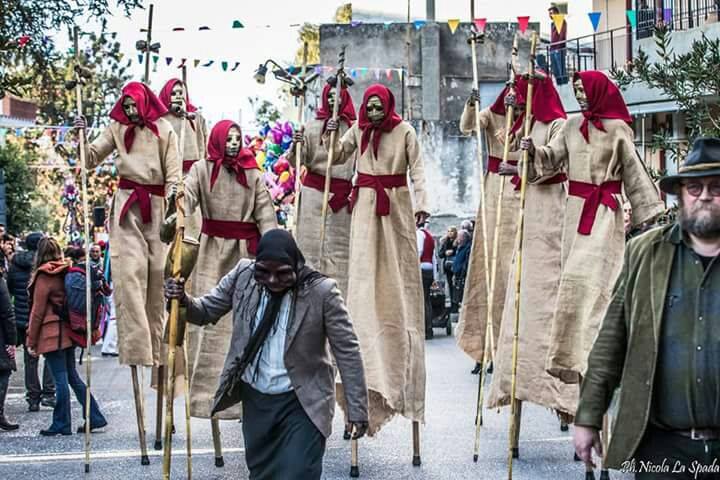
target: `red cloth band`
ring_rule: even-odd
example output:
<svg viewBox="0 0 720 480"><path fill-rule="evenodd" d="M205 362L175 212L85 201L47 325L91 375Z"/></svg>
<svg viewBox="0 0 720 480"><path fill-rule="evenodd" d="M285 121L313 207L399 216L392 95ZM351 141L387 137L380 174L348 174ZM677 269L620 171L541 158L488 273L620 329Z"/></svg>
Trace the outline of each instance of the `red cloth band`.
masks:
<svg viewBox="0 0 720 480"><path fill-rule="evenodd" d="M353 188L350 200L350 209L352 210L357 200L357 195L359 188L373 188L376 192L376 216L387 216L390 212L390 200L384 189L397 188L407 186L407 179L405 174L389 175L372 175L359 172L357 178L355 186Z"/></svg>
<svg viewBox="0 0 720 480"><path fill-rule="evenodd" d="M352 185L351 181L343 179L331 177L330 184L330 192L332 195L328 203L333 212L336 213L344 207L349 206L350 202L349 198L352 192ZM303 181L303 185L319 191L324 192L326 176L308 171Z"/></svg>
<svg viewBox="0 0 720 480"><path fill-rule="evenodd" d="M569 185L569 195L579 197L585 200L578 227L578 233L585 235L590 235L596 217L597 211L601 204L615 211L619 208L619 204L612 194L621 194L621 181L611 181L605 182L600 185L570 180Z"/></svg>
<svg viewBox="0 0 720 480"><path fill-rule="evenodd" d="M151 222L151 195L159 196L164 198L165 194L165 190L164 185L145 185L121 177L118 184L118 189L133 190L133 193L129 196L122 209L120 215L120 221L122 221L131 207L137 202L141 214L142 222L146 224Z"/></svg>
<svg viewBox="0 0 720 480"><path fill-rule="evenodd" d="M201 232L208 236L228 239L247 240L248 244L248 252L253 255L256 255L257 248L261 235L256 223L250 222L229 221L217 220L203 218L202 223Z"/></svg>
<svg viewBox="0 0 720 480"><path fill-rule="evenodd" d="M564 183L567 179L567 175L564 173L560 173L542 182L538 183L538 185L551 185L555 184ZM521 180L519 176L516 175L512 177L511 182L515 187L514 190L518 192L521 188Z"/></svg>
<svg viewBox="0 0 720 480"><path fill-rule="evenodd" d="M182 165L182 169L183 173L187 174L190 170L193 164L199 160L195 159L193 160L184 160Z"/></svg>

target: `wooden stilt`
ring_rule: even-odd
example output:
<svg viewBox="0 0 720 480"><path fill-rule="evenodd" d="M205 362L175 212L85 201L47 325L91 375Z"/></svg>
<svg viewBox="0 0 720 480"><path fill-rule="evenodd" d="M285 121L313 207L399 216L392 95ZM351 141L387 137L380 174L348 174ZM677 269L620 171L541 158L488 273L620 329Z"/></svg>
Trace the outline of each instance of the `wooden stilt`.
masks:
<svg viewBox="0 0 720 480"><path fill-rule="evenodd" d="M351 461L350 478L359 478L359 466L358 451L359 447L358 443L358 439L353 438L355 435L355 428L353 428L351 433Z"/></svg>
<svg viewBox="0 0 720 480"><path fill-rule="evenodd" d="M586 472L585 476L585 480L595 480L594 470L592 465L590 464L585 464L585 472Z"/></svg>
<svg viewBox="0 0 720 480"><path fill-rule="evenodd" d="M211 420L212 433L213 443L215 458L215 466L219 468L224 467L224 460L222 452L221 437L220 431L219 420L214 416Z"/></svg>
<svg viewBox="0 0 720 480"><path fill-rule="evenodd" d="M188 335L188 331L186 327L183 345L184 359L184 373L185 387L184 391L186 426L186 444L187 466L187 479L192 480L192 452L191 429L190 402L189 375L188 357L187 353Z"/></svg>
<svg viewBox="0 0 720 480"><path fill-rule="evenodd" d="M163 409L164 387L165 382L164 375L165 367L161 365L157 367L157 391L155 435L154 450L163 450L162 442L163 428L162 430L163 422Z"/></svg>
<svg viewBox="0 0 720 480"><path fill-rule="evenodd" d="M521 426L522 410L522 401L515 399L514 401L515 405L513 414L514 418L515 425L514 434L512 441L512 455L514 459L519 458L519 442Z"/></svg>
<svg viewBox="0 0 720 480"><path fill-rule="evenodd" d="M412 424L413 432L413 460L412 462L413 466L421 466L420 443L420 437L419 422L413 420Z"/></svg>
<svg viewBox="0 0 720 480"><path fill-rule="evenodd" d="M610 480L609 472L605 465L605 456L607 452L608 448L609 440L609 417L607 413L603 418L603 428L601 434L601 439L603 451L603 456L601 460L601 467L600 480Z"/></svg>
<svg viewBox="0 0 720 480"><path fill-rule="evenodd" d="M140 444L141 456L141 465L149 465L150 463L147 451L146 439L144 421L144 415L143 402L141 396L141 386L138 379L137 366L131 365L131 372L134 398L138 431L138 436Z"/></svg>
<svg viewBox="0 0 720 480"><path fill-rule="evenodd" d="M568 423L561 419L560 422L560 428L561 432L568 432L569 430L569 428Z"/></svg>

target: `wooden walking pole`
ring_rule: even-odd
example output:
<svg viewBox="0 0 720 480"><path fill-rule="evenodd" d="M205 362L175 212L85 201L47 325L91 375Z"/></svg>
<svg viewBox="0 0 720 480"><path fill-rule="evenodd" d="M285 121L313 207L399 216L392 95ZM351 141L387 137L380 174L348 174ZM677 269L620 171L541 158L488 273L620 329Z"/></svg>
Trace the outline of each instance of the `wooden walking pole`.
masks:
<svg viewBox="0 0 720 480"><path fill-rule="evenodd" d="M147 452L146 437L144 421L144 403L142 398L141 385L138 380L138 374L137 365L130 365L134 399L136 411L136 416L141 453L141 465L145 466L150 464Z"/></svg>
<svg viewBox="0 0 720 480"><path fill-rule="evenodd" d="M91 276L90 261L86 260L85 264L86 286L86 346L85 350L86 378L87 383L85 405L85 429L84 436L85 456L84 473L90 473L90 444L91 420L91 367L92 325L92 313ZM84 225L84 240L85 252L89 252L90 246L89 215L87 185L87 171L85 145L85 129L78 129L79 152L81 169L83 221ZM75 59L75 86L77 115L81 117L83 113L82 96L82 87L84 80L81 75L81 60L79 48L79 28L75 26L73 32L73 36Z"/></svg>
<svg viewBox="0 0 720 480"><path fill-rule="evenodd" d="M293 220L290 229L291 233L296 236L300 204L301 188L301 181L300 176L302 164L302 144L298 142L295 146L295 195L293 204L294 208ZM308 42L304 42L303 47L303 62L300 79L301 79L300 88L298 95L298 128L304 128L305 120L305 102L306 86L304 80L307 72Z"/></svg>
<svg viewBox="0 0 720 480"><path fill-rule="evenodd" d="M600 480L609 480L609 472L606 466L606 457L608 449L609 439L609 415L606 413L603 418L603 428L601 434L601 441L602 445L603 453L601 461L601 465Z"/></svg>
<svg viewBox="0 0 720 480"><path fill-rule="evenodd" d="M479 375L478 394L475 425L475 437L473 461L477 462L479 457L480 435L480 428L483 424L482 409L484 402L484 395L485 371L490 357L490 353L494 348L493 316L494 302L490 300L487 306L487 314L485 340L485 344L483 352L483 359ZM489 299L494 299L495 286L498 260L499 233L502 216L502 203L506 179L501 177L500 187L497 199L495 227L494 229ZM505 143L504 142L503 162L507 163L509 155L509 142L510 132L513 122L514 108L511 104L506 110ZM515 86L515 74L514 61L517 57L518 51L518 40L516 35L513 42L511 65L511 75L508 86L513 93Z"/></svg>
<svg viewBox="0 0 720 480"><path fill-rule="evenodd" d="M190 400L189 377L189 371L187 350L188 336L188 331L186 327L183 342L184 366L184 394L185 406L186 428L186 439L187 473L187 479L192 480L192 448L191 431Z"/></svg>
<svg viewBox="0 0 720 480"><path fill-rule="evenodd" d="M146 85L149 84L150 64L150 49L152 38L152 31L153 15L154 5L150 3L149 7L149 11L146 42L147 42L145 54L145 66L144 79L143 81Z"/></svg>
<svg viewBox="0 0 720 480"><path fill-rule="evenodd" d="M170 303L168 346L167 379L167 387L165 421L164 449L163 454L163 480L170 480L172 445L172 434L174 419L174 411L175 367L179 310L179 300L173 299ZM175 198L177 217L175 240L172 246L173 254L172 276L177 280L180 278L182 265L182 250L184 235L184 214L185 208L183 183L179 181L177 194ZM186 128L185 111L181 112L183 119L181 126L179 138L180 152L180 158L183 158Z"/></svg>
<svg viewBox="0 0 720 480"><path fill-rule="evenodd" d="M219 468L224 467L224 458L222 453L221 434L220 435L219 419L216 417L211 417L211 428L213 444L215 459L215 467Z"/></svg>
<svg viewBox="0 0 720 480"><path fill-rule="evenodd" d="M355 478L359 477L358 449L358 439L355 438L356 432L356 428L353 424L351 431L351 464L350 477Z"/></svg>
<svg viewBox="0 0 720 480"><path fill-rule="evenodd" d="M523 235L524 225L524 212L526 195L528 163L530 159L528 151L524 151L523 156L521 177L520 206L518 216L516 241L515 302L515 313L513 333L512 360L511 401L512 406L508 458L508 480L512 480L514 446L517 436L516 432L519 427L517 411L519 406L515 399L517 384L517 370L519 341L520 303L522 272ZM533 32L531 38L526 107L524 129L524 136L530 136L532 124L532 114L534 71L535 54L537 45L537 33Z"/></svg>
<svg viewBox="0 0 720 480"><path fill-rule="evenodd" d="M321 258L325 259L322 254L326 233L326 222L331 182L331 176L332 164L334 159L338 130L330 131L330 143L328 148L328 152L323 195L323 201L321 211L320 246ZM343 45L339 54L339 63L334 91L335 91L335 99L332 112L332 120L337 121L341 96L342 88L345 77L344 67L346 46Z"/></svg>
<svg viewBox="0 0 720 480"><path fill-rule="evenodd" d="M413 453L412 466L421 466L420 443L420 436L419 421L412 421Z"/></svg>

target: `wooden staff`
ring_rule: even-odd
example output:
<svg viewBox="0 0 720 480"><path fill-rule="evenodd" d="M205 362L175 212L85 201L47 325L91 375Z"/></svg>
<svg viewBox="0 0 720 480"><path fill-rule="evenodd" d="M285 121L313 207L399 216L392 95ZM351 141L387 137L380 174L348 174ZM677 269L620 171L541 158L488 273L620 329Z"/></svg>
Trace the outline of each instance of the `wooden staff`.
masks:
<svg viewBox="0 0 720 480"><path fill-rule="evenodd" d="M322 254L326 233L326 222L330 190L332 165L335 154L335 149L338 132L337 130L330 131L330 143L328 149L327 163L326 167L321 214L320 245L320 251ZM339 54L339 64L334 91L335 91L335 100L333 105L332 120L337 121L338 118L339 106L341 102L341 91L345 75L344 70L345 54L346 46L343 45Z"/></svg>
<svg viewBox="0 0 720 480"><path fill-rule="evenodd" d="M521 177L520 206L517 225L516 242L515 303L515 313L513 335L512 362L511 400L511 415L508 460L508 480L512 480L514 449L515 440L517 436L518 422L517 414L519 409L515 401L517 385L517 370L519 339L520 305L522 266L524 215L525 201L526 197L528 164L530 160L529 153L525 149L523 156ZM533 32L531 38L526 107L524 129L524 136L530 136L532 124L532 114L534 70L535 55L537 44L537 33Z"/></svg>
<svg viewBox="0 0 720 480"><path fill-rule="evenodd" d="M601 434L601 441L602 445L603 453L601 461L601 467L600 480L609 480L609 472L606 466L606 456L608 451L609 437L610 437L609 430L609 415L606 413L603 418L603 428Z"/></svg>
<svg viewBox="0 0 720 480"><path fill-rule="evenodd" d="M299 141L295 146L295 183L294 212L293 219L290 230L293 235L297 235L296 231L298 222L299 210L300 205L301 181L300 176L302 164L302 145ZM304 42L303 47L303 62L301 76L300 91L298 97L298 128L303 128L305 121L305 98L306 88L304 80L307 70L308 42Z"/></svg>
<svg viewBox="0 0 720 480"><path fill-rule="evenodd" d="M149 7L149 11L147 33L146 42L147 42L145 54L145 66L144 79L143 81L146 85L149 84L150 64L150 49L152 38L152 29L153 15L154 5L150 3Z"/></svg>
<svg viewBox="0 0 720 480"><path fill-rule="evenodd" d="M92 321L91 266L90 261L85 261L86 289L86 345L85 354L87 386L86 390L84 443L85 449L85 459L84 470L88 474L90 470L90 442L91 420L90 410L91 404L91 356L90 352L92 344ZM85 145L86 139L84 129L79 129L79 153L81 166L82 198L85 252L90 252L90 234L88 221L89 215L87 185L87 171ZM83 113L82 98L82 87L84 80L81 75L81 61L79 49L79 28L75 26L73 32L73 36L75 59L75 87L77 116L81 117Z"/></svg>
<svg viewBox="0 0 720 480"><path fill-rule="evenodd" d="M479 375L478 393L475 426L475 437L473 461L477 462L479 457L480 435L480 428L483 424L482 409L484 402L484 375L490 356L490 351L494 350L493 313L494 302L489 300L487 308L487 315L485 339L485 344L483 352L483 358ZM499 237L500 225L502 217L502 203L506 181L502 176L497 201L495 226L493 238L492 261L489 299L494 300L496 275L498 260ZM503 157L503 163L507 163L509 155L510 132L513 122L514 108L511 104L506 109L505 139ZM516 34L513 43L511 66L511 75L508 85L510 92L514 92L515 84L515 70L514 61L518 54L518 39Z"/></svg>
<svg viewBox="0 0 720 480"><path fill-rule="evenodd" d="M413 451L413 458L412 462L413 466L421 466L420 443L420 438L419 421L412 421Z"/></svg>
<svg viewBox="0 0 720 480"><path fill-rule="evenodd" d="M359 478L358 450L358 441L355 437L356 433L356 428L354 424L351 430L351 463L350 478Z"/></svg>
<svg viewBox="0 0 720 480"><path fill-rule="evenodd" d="M167 385L163 465L163 480L169 480L170 476L171 462L173 423L173 402L175 383L175 362L177 338L177 331L180 305L178 299L173 299L170 303L169 330L168 341L169 346L167 372ZM177 224L175 239L172 246L173 256L172 275L176 280L180 279L182 264L182 248L184 236L185 209L184 202L184 182L179 182L176 198ZM185 113L183 110L179 139L180 149L180 158L183 158L183 149L184 151L186 124Z"/></svg>

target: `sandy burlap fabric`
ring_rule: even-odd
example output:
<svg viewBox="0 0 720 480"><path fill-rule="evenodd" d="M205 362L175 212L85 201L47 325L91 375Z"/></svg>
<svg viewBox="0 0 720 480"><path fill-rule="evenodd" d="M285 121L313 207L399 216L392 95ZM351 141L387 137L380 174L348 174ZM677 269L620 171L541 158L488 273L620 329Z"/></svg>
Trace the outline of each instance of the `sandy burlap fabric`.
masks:
<svg viewBox="0 0 720 480"><path fill-rule="evenodd" d="M143 224L138 203L132 205L124 219L120 222L120 213L128 198L134 194L132 190L118 189L114 196L110 216L111 263L118 332L119 360L122 365L156 366L165 360L161 358L161 345L165 316L163 289L163 277L167 248L159 239L159 229L164 219L165 198L151 195L151 222ZM88 167L92 168L113 152L117 152L115 163L119 177L142 184L165 185L166 189L180 181L180 166L178 158L177 138L169 122L159 118L156 122L159 133L157 137L149 128L136 128L134 141L130 154L125 150L124 135L127 127L113 120L97 139L87 146L86 150Z"/></svg>
<svg viewBox="0 0 720 480"><path fill-rule="evenodd" d="M546 373L545 364L550 345L550 337L556 297L560 281L563 217L567 196L567 183L541 184L562 170L553 172L546 171L544 176L528 176L524 218L517 372L515 398L549 408L563 414L567 420L574 416L577 404L578 386L566 384ZM494 371L488 397L487 408L494 408L511 405L512 355L515 315L516 252L514 252L507 283L506 301L494 365ZM565 120L559 119L549 123L535 122L530 135L537 146L545 145L560 133Z"/></svg>
<svg viewBox="0 0 720 480"><path fill-rule="evenodd" d="M625 243L622 201L621 195L613 195L618 205L614 211L605 205L600 204L590 235L578 234L578 227L585 200L569 194L564 222L562 274L557 298L546 367L550 373L567 383L578 383L586 368L587 358L611 298L611 292L622 267ZM633 130L622 120L602 120L605 132L589 124L589 144L579 131L584 116L578 114L569 117L561 133L546 146L537 148L533 168L538 172L553 171L560 167L567 169L569 180L599 185L608 181L621 181L623 192L632 206L634 224L640 224L655 217L665 210L657 189L635 150Z"/></svg>
<svg viewBox="0 0 720 480"><path fill-rule="evenodd" d="M485 178L486 216L487 234L488 264L492 269L492 252L500 187L504 182L500 226L498 240L498 252L492 313L494 341L496 346L503 314L507 278L515 237L519 196L510 182L510 177L488 172ZM477 362L482 362L484 351L488 311L487 300L487 287L485 271L485 260L480 206L478 206L472 246L461 311L456 335L458 344L462 350ZM494 113L487 108L480 111L480 128L485 130L489 156L502 159L503 155L503 145L498 137L504 138L505 117ZM472 105L466 104L460 123L461 132L471 134L475 129L475 111ZM518 152L511 152L508 161L517 161L519 156Z"/></svg>
<svg viewBox="0 0 720 480"><path fill-rule="evenodd" d="M351 214L347 207L335 212L330 208L327 209L325 240L320 246L321 215L323 198L323 192L307 186L302 186L296 236L297 244L310 265L337 281L341 293L344 297L347 292ZM327 163L327 146L322 138L324 120L312 120L305 124L305 137L302 149L302 162L310 172L325 176ZM332 166L331 177L348 180L352 179L356 159L352 158L342 164ZM339 137L349 128L341 121L338 132ZM294 166L294 149L288 157Z"/></svg>
<svg viewBox="0 0 720 480"><path fill-rule="evenodd" d="M193 165L185 181L186 207L189 213L198 208L205 219L256 223L261 233L277 227L276 216L272 202L259 170L246 170L248 189L237 182L235 174L222 167L213 189L209 189L213 163L203 160ZM230 344L232 329L232 314L227 314L215 324L202 327L188 324L188 364L190 371L190 410L193 417L209 418L220 376ZM252 258L247 249L247 241L214 237L202 233L198 261L191 277L190 295L199 298L208 293L219 283L220 279L232 270L242 258ZM219 419L238 419L241 415L240 404L218 414Z"/></svg>
<svg viewBox="0 0 720 480"><path fill-rule="evenodd" d="M424 169L420 148L415 131L409 123L402 122L390 132L383 134L376 159L371 144L358 159L358 172L374 175L409 175L408 186L385 190L390 200L390 214L382 217L376 214L376 192L369 188L360 188L352 219L348 289L346 295L348 308L360 343L369 393L370 435L375 435L396 413L414 421L424 421L425 401L424 306L419 261L417 251L414 212L429 211L426 195ZM340 155L347 161L352 160L361 143L361 133L356 124L348 130L342 138ZM338 401L345 412L343 385L338 385Z"/></svg>

